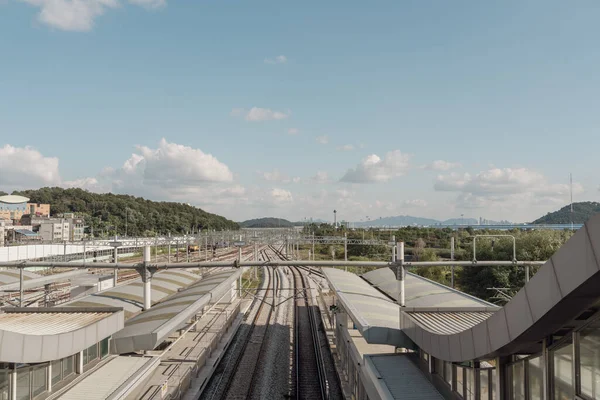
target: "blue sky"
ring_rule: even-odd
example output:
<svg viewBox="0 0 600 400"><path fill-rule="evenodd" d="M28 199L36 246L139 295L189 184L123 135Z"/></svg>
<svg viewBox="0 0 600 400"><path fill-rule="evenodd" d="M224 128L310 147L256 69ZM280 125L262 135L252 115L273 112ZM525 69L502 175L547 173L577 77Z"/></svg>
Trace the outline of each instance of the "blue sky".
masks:
<svg viewBox="0 0 600 400"><path fill-rule="evenodd" d="M331 210L337 207L340 218L353 220L403 214L440 218L465 216L528 221L568 203L568 172L574 175L575 200L599 200L598 175L600 56L598 48L600 4L594 1L579 1L576 6L558 1L448 2L432 1L232 2L137 0L0 0L0 189L7 191L50 185L137 194L160 200L186 201L237 220L263 216L331 218Z"/></svg>

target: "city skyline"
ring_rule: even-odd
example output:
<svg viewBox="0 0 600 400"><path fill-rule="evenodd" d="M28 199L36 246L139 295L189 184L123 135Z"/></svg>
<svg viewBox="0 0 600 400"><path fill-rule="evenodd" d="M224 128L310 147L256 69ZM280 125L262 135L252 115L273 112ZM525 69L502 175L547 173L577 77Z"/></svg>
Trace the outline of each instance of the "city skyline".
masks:
<svg viewBox="0 0 600 400"><path fill-rule="evenodd" d="M569 204L569 173L573 173L574 201L599 201L597 173L598 82L596 67L600 61L596 47L598 6L571 7L558 1L492 4L384 3L376 6L356 2L285 4L267 2L235 6L153 0L91 0L74 9L73 3L42 0L0 3L0 49L4 56L0 87L0 189L9 192L46 186L79 187L96 192L112 192L191 204L237 221L278 215L294 221L307 217L329 220L334 208L348 221L402 215L442 219L468 217L527 222Z"/></svg>

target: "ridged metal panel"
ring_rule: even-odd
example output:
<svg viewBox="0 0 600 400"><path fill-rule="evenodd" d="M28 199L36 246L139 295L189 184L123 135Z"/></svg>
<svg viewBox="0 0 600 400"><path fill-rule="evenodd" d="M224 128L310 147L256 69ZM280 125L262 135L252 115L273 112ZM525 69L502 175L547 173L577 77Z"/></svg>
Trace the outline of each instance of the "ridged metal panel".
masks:
<svg viewBox="0 0 600 400"><path fill-rule="evenodd" d="M425 329L436 334L452 334L464 331L478 324L492 316L495 312L463 311L452 311L442 312L406 312L411 318Z"/></svg>
<svg viewBox="0 0 600 400"><path fill-rule="evenodd" d="M124 329L113 336L112 349L115 353L124 353L139 350L151 350L163 340L165 336L170 334L183 322L197 312L199 308L213 299L221 297L222 293L214 293L220 286L222 290L230 290L230 287L222 287L228 282L233 283L240 273L240 269L228 269L210 275L164 301L157 306L143 312L128 320Z"/></svg>
<svg viewBox="0 0 600 400"><path fill-rule="evenodd" d="M108 363L100 368L84 379L60 397L63 400L102 400L106 399L137 372L141 369L148 363L152 362L152 359L147 357L116 357Z"/></svg>
<svg viewBox="0 0 600 400"><path fill-rule="evenodd" d="M405 355L374 355L372 356L367 356L374 366L379 377L384 383L394 399L409 400L442 400L443 396L437 391L433 385L409 358Z"/></svg>
<svg viewBox="0 0 600 400"><path fill-rule="evenodd" d="M494 305L482 300L446 286L411 273L407 272L405 276L405 302L407 307L489 307ZM389 296L397 300L399 296L399 282L396 278L395 273L389 268L381 268L362 275L368 282Z"/></svg>
<svg viewBox="0 0 600 400"><path fill-rule="evenodd" d="M80 298L73 302L65 305L68 306L75 306L84 305L91 308L96 303L100 308L107 305L121 307L126 311L126 319L142 311L143 307L143 290L140 277L128 283L104 291ZM183 270L176 271L161 271L155 274L152 281L152 305L168 297L168 293L173 295L178 290L189 286L198 281L201 277L193 273Z"/></svg>
<svg viewBox="0 0 600 400"><path fill-rule="evenodd" d="M84 313L80 312L70 313L11 313L0 313L0 330L29 335L53 335L73 331L89 325L113 314L108 312L100 312Z"/></svg>

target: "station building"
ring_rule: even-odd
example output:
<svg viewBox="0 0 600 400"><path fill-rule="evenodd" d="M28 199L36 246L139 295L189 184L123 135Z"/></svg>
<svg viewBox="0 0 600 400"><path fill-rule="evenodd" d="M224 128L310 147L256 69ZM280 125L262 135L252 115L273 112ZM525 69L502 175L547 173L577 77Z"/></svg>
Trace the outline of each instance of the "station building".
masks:
<svg viewBox="0 0 600 400"><path fill-rule="evenodd" d="M0 219L13 220L19 220L24 215L35 215L48 217L50 214L50 204L29 203L29 198L17 195L5 195L0 197Z"/></svg>
<svg viewBox="0 0 600 400"><path fill-rule="evenodd" d="M0 310L0 400L75 399L127 398L148 380L156 379L163 385L165 394L184 387L183 380L189 384L195 370L205 363L213 350L239 314L239 303L235 302L241 269L225 269L202 276L199 270L168 270L155 272L151 279L151 308L144 310L143 282L140 278L106 290L79 297L58 307L11 307ZM178 385L167 387L161 367L161 351L152 352L177 338L177 331L190 326L202 315L204 309L218 301L227 312L203 320L220 320L207 335L202 336L202 345L196 359L179 369L188 373L183 377L176 375ZM0 273L0 286L19 284L19 271L3 269ZM32 272L24 271L25 283L45 279ZM202 335L192 335L189 342ZM186 365L194 365L194 370ZM133 398L140 398L136 393Z"/></svg>
<svg viewBox="0 0 600 400"><path fill-rule="evenodd" d="M503 308L494 305L410 273L405 275L405 308L398 305L399 285L392 270L385 268L359 276L331 268L323 269L332 291L324 300L332 304L330 316L335 326L332 346L341 370L341 380L348 394L357 399L416 399L533 400L600 399L600 215L589 220L533 277Z"/></svg>

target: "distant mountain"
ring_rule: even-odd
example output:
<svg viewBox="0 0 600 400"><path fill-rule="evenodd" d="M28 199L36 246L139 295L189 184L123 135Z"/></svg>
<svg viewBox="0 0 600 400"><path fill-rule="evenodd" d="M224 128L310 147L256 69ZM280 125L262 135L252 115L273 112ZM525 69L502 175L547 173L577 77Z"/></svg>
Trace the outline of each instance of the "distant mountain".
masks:
<svg viewBox="0 0 600 400"><path fill-rule="evenodd" d="M269 217L264 218L252 219L239 223L242 228L262 228L293 227L295 224L285 219Z"/></svg>
<svg viewBox="0 0 600 400"><path fill-rule="evenodd" d="M578 224L584 223L592 216L600 212L600 203L596 202L578 202L573 204L573 223ZM571 224L571 206L567 205L559 210L554 212L549 213L533 222L533 224Z"/></svg>
<svg viewBox="0 0 600 400"><path fill-rule="evenodd" d="M399 216L379 218L375 220L358 222L353 223L353 226L359 227L363 227L367 226L372 227L397 226L424 226L447 225L468 225L475 226L479 225L479 220L474 218L454 218L443 221L428 218L416 217L405 215L407 216ZM512 224L508 221L500 221L484 220L483 225L501 225Z"/></svg>
<svg viewBox="0 0 600 400"><path fill-rule="evenodd" d="M408 216L396 216L392 217L388 217L380 218L375 220L359 222L355 222L353 225L357 227L369 226L372 227L395 226L420 225L429 225L440 224L440 221L433 219L424 218Z"/></svg>

